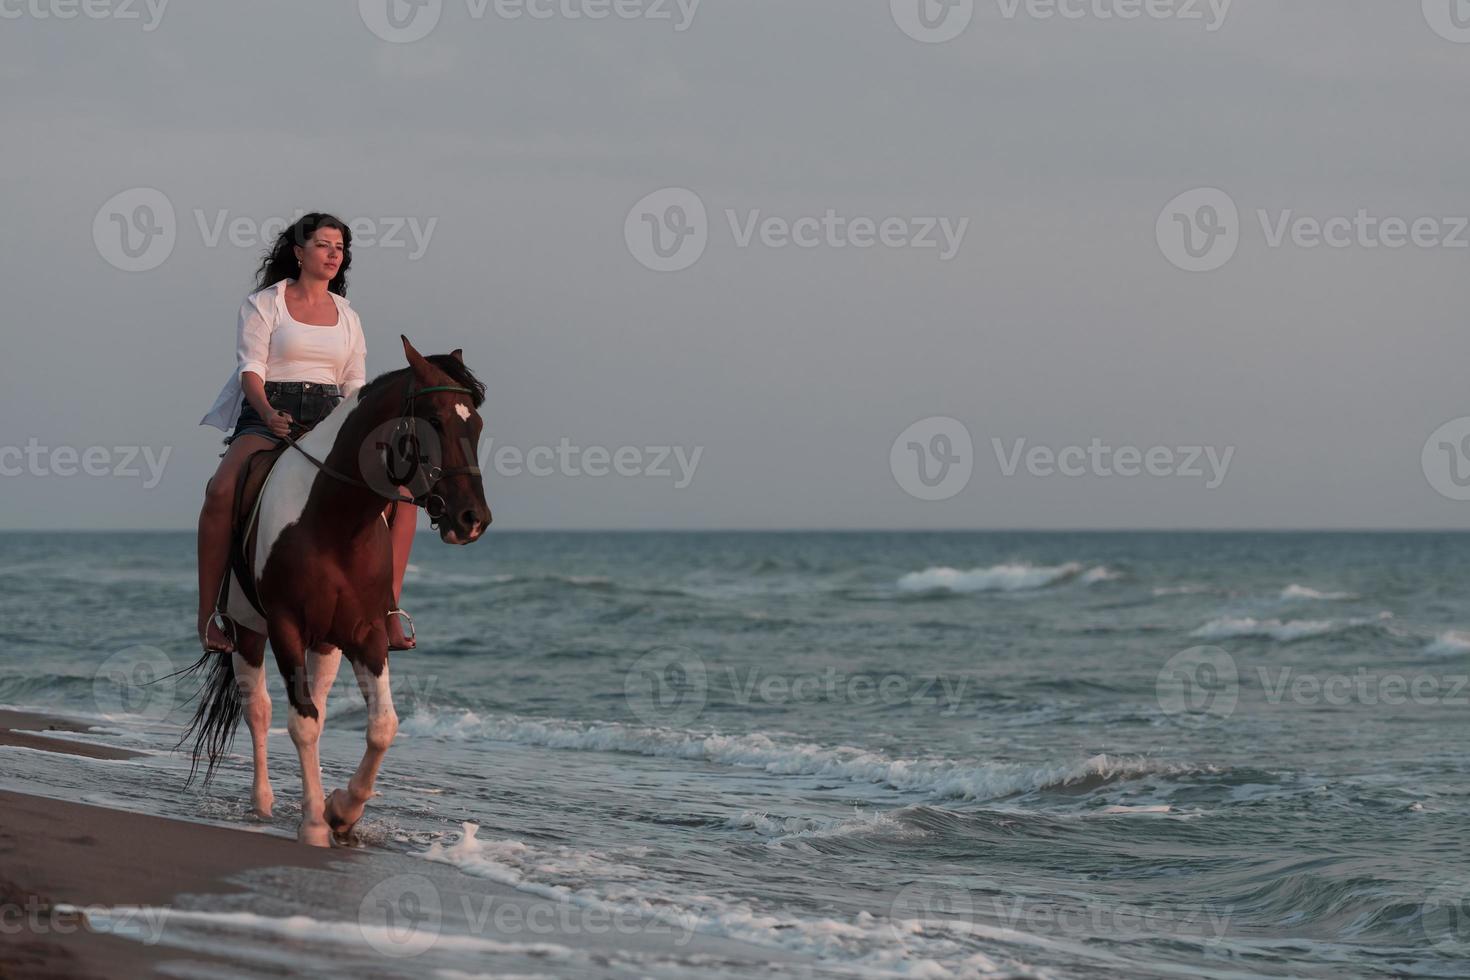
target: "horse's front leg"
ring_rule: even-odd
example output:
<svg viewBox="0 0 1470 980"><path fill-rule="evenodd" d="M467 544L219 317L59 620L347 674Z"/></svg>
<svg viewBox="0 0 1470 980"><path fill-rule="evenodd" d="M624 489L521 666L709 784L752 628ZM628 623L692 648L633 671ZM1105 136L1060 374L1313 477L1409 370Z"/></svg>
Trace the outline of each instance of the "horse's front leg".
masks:
<svg viewBox="0 0 1470 980"><path fill-rule="evenodd" d="M319 713L319 724L324 728L326 718L328 697L340 669L341 653L339 648L323 643L312 648L307 656L311 698Z"/></svg>
<svg viewBox="0 0 1470 980"><path fill-rule="evenodd" d="M379 623L372 631L367 648L357 656L348 655L367 707L366 751L345 791L335 790L327 802L326 818L338 840L349 840L353 828L362 816L366 804L374 794L374 785L384 757L397 732L398 720L392 699L386 634Z"/></svg>
<svg viewBox="0 0 1470 980"><path fill-rule="evenodd" d="M315 700L307 663L307 653L299 625L279 618L269 624L269 638L286 685L287 698L289 705L288 732L298 752L302 779L302 814L297 840L316 846L330 846L330 834L325 820L318 748L323 714ZM329 666L323 657L313 654L312 661L320 669L325 666L335 673L337 661L333 657Z"/></svg>
<svg viewBox="0 0 1470 980"><path fill-rule="evenodd" d="M233 667L252 741L253 757L252 808L255 817L264 820L271 820L274 796L270 783L267 760L267 743L272 711L263 663L266 636L241 627L237 632L240 647L232 656Z"/></svg>

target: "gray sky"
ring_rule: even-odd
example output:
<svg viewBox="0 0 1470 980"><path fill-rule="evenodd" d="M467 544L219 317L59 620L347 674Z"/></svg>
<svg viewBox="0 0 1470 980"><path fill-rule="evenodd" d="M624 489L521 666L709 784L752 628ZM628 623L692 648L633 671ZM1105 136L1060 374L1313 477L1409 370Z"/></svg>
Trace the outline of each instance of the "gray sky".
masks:
<svg viewBox="0 0 1470 980"><path fill-rule="evenodd" d="M491 391L483 414L495 447L625 447L625 475L585 476L582 455L540 477L485 458L497 528L1460 527L1470 506L1450 469L1470 421L1425 445L1442 424L1470 415L1466 318L1470 145L1464 110L1470 43L1445 1L1307 0L1284 4L1161 0L1128 21L1129 0L1062 0L1077 17L1044 17L1046 3L980 0L958 37L927 44L914 0L705 0L691 13L673 0L446 0L419 9L395 0L406 33L393 37L381 0L223 4L90 0L92 17L62 0L0 0L4 226L0 283L9 353L0 364L0 528L191 528L223 434L196 425L233 366L235 318L258 258L261 222L319 208L366 222L388 242L356 247L349 295L367 330L370 375L401 365L400 331L429 353L461 346ZM664 187L692 190L707 213L669 271L652 271L651 222L676 222ZM1179 241L1210 218L1195 188L1219 188L1239 211L1193 273ZM968 469L925 500L911 441ZM1120 476L1091 441L1154 455L1155 475ZM933 442L936 422L894 445L910 425L935 416L962 422L974 449ZM1328 248L1295 219L1355 218L1371 219ZM826 217L797 248L750 221ZM926 0L935 32L955 28L971 10ZM69 475L56 447L93 448L92 474ZM660 446L701 453L686 487L673 453L659 473ZM143 453L128 465L128 446L169 453L155 486ZM141 187L160 191L174 215L139 212ZM1423 219L1415 241L1392 249L1393 222ZM1025 455L1036 447L1065 456L1071 477ZM1230 462L1213 476L1204 446Z"/></svg>

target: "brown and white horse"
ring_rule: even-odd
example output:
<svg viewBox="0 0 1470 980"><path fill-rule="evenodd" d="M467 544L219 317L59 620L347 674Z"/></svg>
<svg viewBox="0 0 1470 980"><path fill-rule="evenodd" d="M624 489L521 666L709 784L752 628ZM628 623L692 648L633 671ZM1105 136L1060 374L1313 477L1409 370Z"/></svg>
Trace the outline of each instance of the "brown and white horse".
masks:
<svg viewBox="0 0 1470 980"><path fill-rule="evenodd" d="M463 545L477 541L491 521L476 457L485 388L463 363L462 352L424 357L403 337L409 367L380 376L346 400L277 459L256 504L253 571L255 602L233 577L226 612L240 626L234 655L208 654L190 670L210 665L203 696L184 740L195 736L190 779L207 753L206 783L230 745L242 713L252 736L254 767L252 802L257 817L269 818L274 803L265 754L272 709L263 667L267 637L286 686L289 734L301 760L303 795L299 840L321 846L348 838L374 791L375 778L398 727L391 693L385 618L393 607L391 538L382 512L403 485L429 512L444 542ZM329 692L345 654L367 706L366 752L346 787L323 799L318 748Z"/></svg>

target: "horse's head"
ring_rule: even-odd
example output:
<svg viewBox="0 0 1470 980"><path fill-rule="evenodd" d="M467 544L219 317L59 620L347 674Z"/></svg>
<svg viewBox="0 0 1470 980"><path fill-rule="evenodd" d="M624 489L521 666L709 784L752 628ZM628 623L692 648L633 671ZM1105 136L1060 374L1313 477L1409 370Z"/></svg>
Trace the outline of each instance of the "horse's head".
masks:
<svg viewBox="0 0 1470 980"><path fill-rule="evenodd" d="M453 544L469 544L480 537L493 518L486 502L476 453L483 423L477 411L483 400L484 387L463 363L462 350L457 349L450 354L424 358L403 335L404 350L410 368L404 393L406 413L428 428L425 441L433 443L432 468L407 485L412 493L419 494L437 524L442 541Z"/></svg>

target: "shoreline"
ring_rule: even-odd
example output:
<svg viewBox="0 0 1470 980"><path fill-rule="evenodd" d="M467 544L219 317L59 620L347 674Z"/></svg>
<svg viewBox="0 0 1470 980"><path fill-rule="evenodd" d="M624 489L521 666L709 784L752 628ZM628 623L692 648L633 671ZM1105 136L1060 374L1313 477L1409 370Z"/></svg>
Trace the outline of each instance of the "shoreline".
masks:
<svg viewBox="0 0 1470 980"><path fill-rule="evenodd" d="M0 746L13 746L101 760L125 760L145 757L144 753L109 746L50 736L45 732L84 733L94 731L94 726L47 714L9 709L0 709Z"/></svg>
<svg viewBox="0 0 1470 980"><path fill-rule="evenodd" d="M351 857L346 851L308 849L285 837L240 831L120 810L0 790L0 853L5 871L0 876L0 940L6 951L0 977L11 978L165 976L154 969L165 962L200 961L205 957L160 945L151 945L98 931L86 920L85 909L96 906L168 906L180 893L226 895L246 890L227 880L248 870L283 866L319 868Z"/></svg>
<svg viewBox="0 0 1470 980"><path fill-rule="evenodd" d="M44 980L171 976L156 969L163 964L208 963L209 957L161 945L152 945L99 931L86 919L85 908L99 906L166 906L182 893L224 895L245 890L228 879L254 869L284 866L315 868L351 858L350 852L307 849L290 839L0 789L0 969L3 980ZM95 759L112 760L142 757L142 753L43 735L38 732L87 732L92 726L41 713L0 709L0 744Z"/></svg>
<svg viewBox="0 0 1470 980"><path fill-rule="evenodd" d="M313 848L265 825L224 826L0 788L0 980L79 980L260 973L259 951L294 943L301 964L284 975L320 975L323 963L334 963L348 976L364 970L418 976L437 962L400 959L430 952L450 972L488 965L513 973L539 973L547 966L579 976L639 976L650 959L670 970L719 963L760 973L774 965L810 962L809 955L696 930L688 916L667 918L649 910L589 906L549 889L522 891L499 873L483 876L447 857L462 844L445 844L437 857L375 847ZM88 725L47 714L0 709L0 744L103 760L128 751L34 734L44 747L13 737L28 732L88 731ZM472 865L480 844L467 848Z"/></svg>

